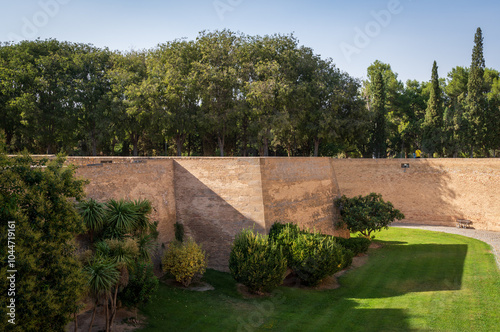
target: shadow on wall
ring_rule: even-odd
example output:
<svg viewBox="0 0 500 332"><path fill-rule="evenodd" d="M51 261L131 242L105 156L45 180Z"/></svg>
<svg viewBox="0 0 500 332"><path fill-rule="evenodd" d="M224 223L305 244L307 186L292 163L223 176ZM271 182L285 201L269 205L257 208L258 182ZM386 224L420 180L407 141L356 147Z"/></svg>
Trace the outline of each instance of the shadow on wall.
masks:
<svg viewBox="0 0 500 332"><path fill-rule="evenodd" d="M245 216L237 210L177 162L174 162L175 172L176 211L177 221L184 225L186 235L194 239L197 243L201 244L203 249L208 253L208 264L209 268L224 271L228 271L228 265L230 250L236 234L242 229L252 227L259 233L265 233L265 229L253 220Z"/></svg>

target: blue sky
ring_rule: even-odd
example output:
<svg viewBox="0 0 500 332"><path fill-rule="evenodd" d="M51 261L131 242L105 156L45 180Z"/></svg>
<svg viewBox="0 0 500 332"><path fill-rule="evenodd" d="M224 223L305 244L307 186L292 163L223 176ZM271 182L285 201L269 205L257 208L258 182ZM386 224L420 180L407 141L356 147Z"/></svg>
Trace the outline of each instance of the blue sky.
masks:
<svg viewBox="0 0 500 332"><path fill-rule="evenodd" d="M376 60L389 63L402 81L409 79L428 81L431 75L432 61L438 61L440 77L445 77L454 66L470 66L474 36L477 26L483 29L486 65L500 71L500 2L496 1L430 0L355 0L351 1L241 0L215 0L171 1L149 0L136 1L126 0L36 0L4 1L0 17L0 41L24 39L47 38L76 42L91 43L97 46L120 50L151 48L160 43L183 37L194 40L200 30L229 29L251 35L261 35L279 33L287 34L293 32L301 44L312 48L324 58L332 58L339 68L358 78L365 78L367 67Z"/></svg>

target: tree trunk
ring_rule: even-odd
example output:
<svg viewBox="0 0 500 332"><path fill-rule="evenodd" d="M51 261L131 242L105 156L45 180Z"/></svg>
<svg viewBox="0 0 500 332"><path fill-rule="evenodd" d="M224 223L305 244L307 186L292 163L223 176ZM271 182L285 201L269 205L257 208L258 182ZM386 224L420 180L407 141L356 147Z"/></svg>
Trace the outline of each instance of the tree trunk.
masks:
<svg viewBox="0 0 500 332"><path fill-rule="evenodd" d="M74 332L78 332L78 315L76 311L75 310L74 317Z"/></svg>
<svg viewBox="0 0 500 332"><path fill-rule="evenodd" d="M106 332L108 332L110 331L109 320L109 294L107 294L106 297L105 305L106 317Z"/></svg>
<svg viewBox="0 0 500 332"><path fill-rule="evenodd" d="M191 136L189 133L187 140L188 138L187 151L187 155L190 156L191 156Z"/></svg>
<svg viewBox="0 0 500 332"><path fill-rule="evenodd" d="M91 321L90 323L88 332L91 332L93 325L94 320L97 307L98 303L98 299L96 299L96 300L93 311Z"/></svg>
<svg viewBox="0 0 500 332"><path fill-rule="evenodd" d="M138 154L138 138L137 140L134 136L133 143L133 156L137 156Z"/></svg>
<svg viewBox="0 0 500 332"><path fill-rule="evenodd" d="M185 135L177 135L176 137L177 155L178 157L182 156L182 148L184 143L185 137Z"/></svg>
<svg viewBox="0 0 500 332"><path fill-rule="evenodd" d="M6 131L6 145L7 151L10 151L11 150L10 147L13 137L13 133L10 131Z"/></svg>
<svg viewBox="0 0 500 332"><path fill-rule="evenodd" d="M224 138L219 135L218 138L218 142L220 153L220 157L224 157Z"/></svg>
<svg viewBox="0 0 500 332"><path fill-rule="evenodd" d="M318 157L319 150L320 138L315 138L314 143L314 157Z"/></svg>
<svg viewBox="0 0 500 332"><path fill-rule="evenodd" d="M269 138L265 137L263 139L263 155L264 157L268 157L269 156L268 139Z"/></svg>
<svg viewBox="0 0 500 332"><path fill-rule="evenodd" d="M109 324L110 329L111 329L116 315L117 305L117 295L119 287L119 281L115 286L115 293L113 298L111 298L111 314Z"/></svg>
<svg viewBox="0 0 500 332"><path fill-rule="evenodd" d="M94 128L91 133L91 142L92 156L96 156L97 154L97 141L96 137L95 130Z"/></svg>
<svg viewBox="0 0 500 332"><path fill-rule="evenodd" d="M473 158L473 149L474 151L473 145L471 145L470 150L470 158Z"/></svg>

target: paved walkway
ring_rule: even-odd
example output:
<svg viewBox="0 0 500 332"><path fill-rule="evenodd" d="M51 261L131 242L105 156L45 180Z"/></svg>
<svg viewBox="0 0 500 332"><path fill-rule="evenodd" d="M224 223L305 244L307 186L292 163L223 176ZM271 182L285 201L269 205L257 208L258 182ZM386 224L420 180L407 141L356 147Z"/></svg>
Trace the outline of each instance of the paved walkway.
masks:
<svg viewBox="0 0 500 332"><path fill-rule="evenodd" d="M492 247L492 251L496 258L497 264L500 270L500 232L488 231L454 227L442 226L422 225L416 224L396 223L391 224L392 227L413 228L456 234L474 238L487 243Z"/></svg>

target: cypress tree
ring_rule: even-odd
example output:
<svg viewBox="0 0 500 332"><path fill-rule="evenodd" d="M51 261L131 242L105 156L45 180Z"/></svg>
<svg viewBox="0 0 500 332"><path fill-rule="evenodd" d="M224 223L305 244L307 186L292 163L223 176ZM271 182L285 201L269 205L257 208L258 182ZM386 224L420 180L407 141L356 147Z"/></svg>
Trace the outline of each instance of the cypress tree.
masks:
<svg viewBox="0 0 500 332"><path fill-rule="evenodd" d="M378 158L384 158L386 155L387 146L386 148L386 123L385 119L386 113L386 94L384 81L382 76L382 72L378 71L374 77L372 89L373 94L371 106L375 116L372 140L372 144L374 156Z"/></svg>
<svg viewBox="0 0 500 332"><path fill-rule="evenodd" d="M468 92L466 102L465 118L467 122L468 128L467 139L470 143L470 156L472 159L474 150L479 145L484 144L486 100L484 90L484 79L485 61L483 53L483 38L481 28L477 28L475 36L475 44L473 49L471 66L468 83Z"/></svg>
<svg viewBox="0 0 500 332"><path fill-rule="evenodd" d="M424 139L423 144L425 149L427 149L431 157L435 151L441 151L443 146L442 142L443 136L443 119L444 113L441 87L439 81L437 61L434 61L432 71L430 96L427 105L424 123Z"/></svg>

